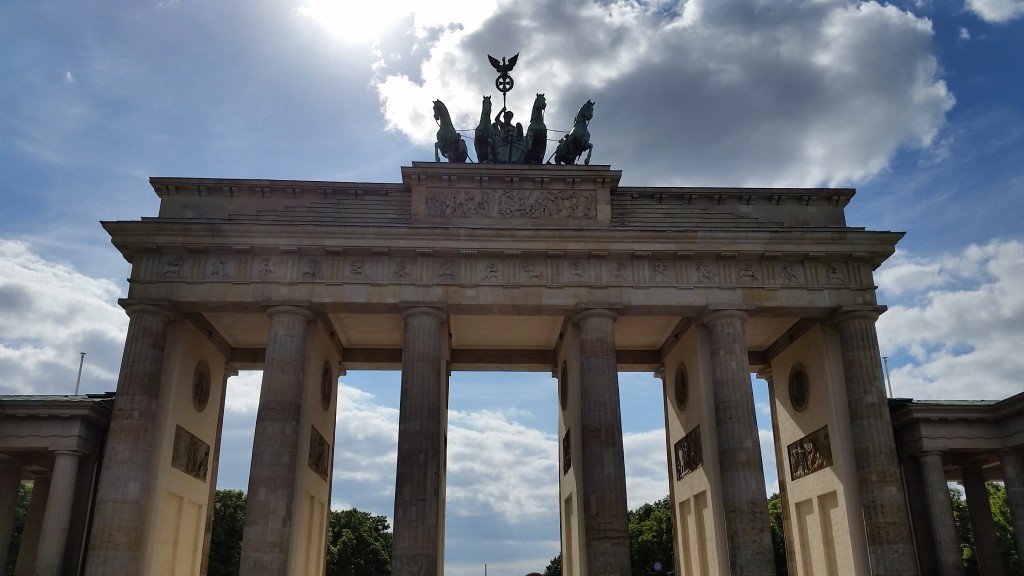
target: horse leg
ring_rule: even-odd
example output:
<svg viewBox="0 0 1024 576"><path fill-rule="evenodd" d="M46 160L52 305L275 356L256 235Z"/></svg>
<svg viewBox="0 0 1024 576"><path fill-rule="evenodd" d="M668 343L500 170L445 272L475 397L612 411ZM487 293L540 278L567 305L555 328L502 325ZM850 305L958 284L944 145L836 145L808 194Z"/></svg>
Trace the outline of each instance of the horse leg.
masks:
<svg viewBox="0 0 1024 576"><path fill-rule="evenodd" d="M435 162L440 162L439 149L440 151L440 143L436 141L435 146Z"/></svg>
<svg viewBox="0 0 1024 576"><path fill-rule="evenodd" d="M589 165L593 148L593 144L591 142L587 147L588 154L584 162L585 165Z"/></svg>

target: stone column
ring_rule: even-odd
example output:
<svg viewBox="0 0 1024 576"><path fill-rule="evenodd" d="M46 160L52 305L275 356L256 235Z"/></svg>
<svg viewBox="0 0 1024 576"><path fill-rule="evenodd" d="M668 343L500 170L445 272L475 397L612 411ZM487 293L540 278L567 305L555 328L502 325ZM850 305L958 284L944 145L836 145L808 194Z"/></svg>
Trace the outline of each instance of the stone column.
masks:
<svg viewBox="0 0 1024 576"><path fill-rule="evenodd" d="M721 486L729 554L730 573L737 575L775 575L775 570L763 470L745 337L746 313L738 310L724 310L710 313L703 320L710 332L711 372L720 465Z"/></svg>
<svg viewBox="0 0 1024 576"><path fill-rule="evenodd" d="M206 576L208 572L209 555L212 538L212 527L214 515L217 480L218 475L224 413L226 401L227 385L228 378L239 373L226 365L222 385L220 389L221 393L216 433L209 470L209 492L203 549L200 568L200 576Z"/></svg>
<svg viewBox="0 0 1024 576"><path fill-rule="evenodd" d="M611 310L593 309L578 313L573 319L579 326L580 370L580 483L578 487L581 496L587 572L591 575L622 575L631 574L622 429L614 330L617 314Z"/></svg>
<svg viewBox="0 0 1024 576"><path fill-rule="evenodd" d="M9 462L0 461L0 569L6 566L8 549L13 530L19 497L19 490L23 473L23 467L18 463L13 461Z"/></svg>
<svg viewBox="0 0 1024 576"><path fill-rule="evenodd" d="M392 574L398 575L435 576L439 574L443 538L442 517L444 506L441 475L444 465L444 412L448 407L441 402L446 388L447 315L439 310L424 306L403 310L404 328L394 522L392 564Z"/></svg>
<svg viewBox="0 0 1024 576"><path fill-rule="evenodd" d="M86 576L106 576L110 574L140 574L144 571L141 565L147 536L145 532L151 485L152 454L160 432L156 428L166 337L173 314L165 308L146 305L128 305L125 310L130 318L113 411L97 493L87 563Z"/></svg>
<svg viewBox="0 0 1024 576"><path fill-rule="evenodd" d="M56 576L61 573L61 569L76 485L79 460L82 454L76 451L56 451L55 462L37 552L35 576Z"/></svg>
<svg viewBox="0 0 1024 576"><path fill-rule="evenodd" d="M1003 576L1004 572L989 501L985 478L981 467L977 465L969 465L962 468L963 484L974 540L976 555L981 576Z"/></svg>
<svg viewBox="0 0 1024 576"><path fill-rule="evenodd" d="M42 526L47 504L51 479L49 473L44 474L36 474L34 478L32 495L29 503L15 570L15 576L35 576L37 553Z"/></svg>
<svg viewBox="0 0 1024 576"><path fill-rule="evenodd" d="M1014 530L1016 547L1019 557L1024 558L1024 457L1018 452L1007 451L1000 454L1002 469L1007 501Z"/></svg>
<svg viewBox="0 0 1024 576"><path fill-rule="evenodd" d="M956 530L951 502L942 460L942 454L937 452L925 452L918 456L925 487L925 492L936 557L936 566L939 576L962 576L964 572L959 539Z"/></svg>
<svg viewBox="0 0 1024 576"><path fill-rule="evenodd" d="M297 465L299 429L308 327L313 315L304 309L288 306L276 306L267 311L270 321L265 363L253 443L239 574L246 576L282 576L288 573L290 547L293 529L292 522Z"/></svg>
<svg viewBox="0 0 1024 576"><path fill-rule="evenodd" d="M770 409L774 442L777 478L779 485L779 490L783 519L783 537L785 543L795 542L793 534L793 522L791 516L788 488L789 480L785 470L785 459L787 455L784 447L778 440L781 436L779 430L779 410L777 406L776 397L777 390L772 369L769 367L757 375L768 383ZM797 565L795 556L796 547L790 544L786 546L786 555L787 567Z"/></svg>
<svg viewBox="0 0 1024 576"><path fill-rule="evenodd" d="M839 332L851 427L851 433L871 575L880 576L914 575L918 574L908 513L884 384L875 326L878 313L874 311L854 311L840 314L835 321Z"/></svg>

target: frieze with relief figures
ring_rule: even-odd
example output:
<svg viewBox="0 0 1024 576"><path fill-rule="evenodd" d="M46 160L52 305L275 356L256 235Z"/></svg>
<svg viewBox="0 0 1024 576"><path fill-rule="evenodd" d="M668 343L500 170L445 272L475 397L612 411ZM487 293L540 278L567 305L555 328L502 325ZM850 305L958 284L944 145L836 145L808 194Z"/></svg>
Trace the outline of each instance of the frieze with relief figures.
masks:
<svg viewBox="0 0 1024 576"><path fill-rule="evenodd" d="M405 254L393 254L385 249L368 253L311 255L298 254L261 255L244 252L196 254L155 254L141 270L139 280L166 282L185 281L248 283L279 282L311 282L383 284L456 285L676 287L685 289L724 287L761 287L766 289L799 288L818 290L832 288L870 288L870 269L865 262L808 258L804 260L782 259L775 255L755 259L728 254L718 258L694 257L688 254L637 253L623 257L602 253L578 255L556 252L488 251L462 250L454 254L439 254L431 250L419 250Z"/></svg>
<svg viewBox="0 0 1024 576"><path fill-rule="evenodd" d="M437 189L431 188L426 191L425 201L426 215L437 217L535 219L595 219L597 215L596 191L582 190L510 190L488 189Z"/></svg>

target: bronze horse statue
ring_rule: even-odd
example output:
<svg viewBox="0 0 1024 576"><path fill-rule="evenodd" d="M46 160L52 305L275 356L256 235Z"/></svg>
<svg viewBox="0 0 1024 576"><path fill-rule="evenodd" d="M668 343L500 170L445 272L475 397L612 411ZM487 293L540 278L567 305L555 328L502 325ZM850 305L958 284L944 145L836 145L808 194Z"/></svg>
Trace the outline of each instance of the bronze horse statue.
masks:
<svg viewBox="0 0 1024 576"><path fill-rule="evenodd" d="M474 145L478 163L495 162L493 146L494 140L494 131L491 121L491 100L490 96L483 96L482 107L480 121L475 131L474 140Z"/></svg>
<svg viewBox="0 0 1024 576"><path fill-rule="evenodd" d="M532 110L530 123L527 130L525 138L525 148L523 162L527 164L540 164L544 162L544 157L546 152L547 138L547 130L544 120L544 112L546 108L546 101L544 93L538 93L534 102Z"/></svg>
<svg viewBox="0 0 1024 576"><path fill-rule="evenodd" d="M468 150L465 142L454 128L448 109L442 101L436 99L433 104L433 116L440 126L436 136L435 151L435 162L440 162L440 156L444 156L449 162L464 163L468 160Z"/></svg>
<svg viewBox="0 0 1024 576"><path fill-rule="evenodd" d="M561 139L554 154L554 164L575 164L585 149L587 153L584 164L589 165L592 153L593 146L590 142L590 135L587 127L593 116L594 101L589 100L581 107L575 118L573 130Z"/></svg>

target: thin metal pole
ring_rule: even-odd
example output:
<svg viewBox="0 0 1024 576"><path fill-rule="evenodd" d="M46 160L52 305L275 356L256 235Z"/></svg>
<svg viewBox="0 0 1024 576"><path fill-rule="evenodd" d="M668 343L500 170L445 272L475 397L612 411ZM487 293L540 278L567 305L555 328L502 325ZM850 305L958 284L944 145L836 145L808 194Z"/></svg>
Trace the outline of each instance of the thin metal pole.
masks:
<svg viewBox="0 0 1024 576"><path fill-rule="evenodd" d="M80 364L78 372L77 380L76 381L75 396L79 395L79 390L82 372L83 367L84 363L84 358L86 354L85 352L80 352Z"/></svg>
<svg viewBox="0 0 1024 576"><path fill-rule="evenodd" d="M887 355L882 357L885 370L889 393L890 398L894 397L892 389L891 379L888 366L887 359Z"/></svg>

